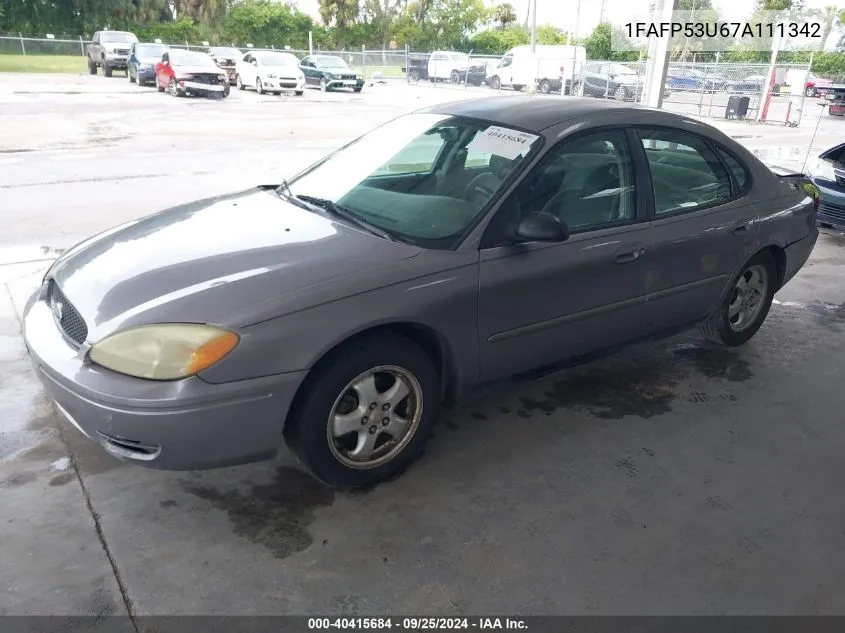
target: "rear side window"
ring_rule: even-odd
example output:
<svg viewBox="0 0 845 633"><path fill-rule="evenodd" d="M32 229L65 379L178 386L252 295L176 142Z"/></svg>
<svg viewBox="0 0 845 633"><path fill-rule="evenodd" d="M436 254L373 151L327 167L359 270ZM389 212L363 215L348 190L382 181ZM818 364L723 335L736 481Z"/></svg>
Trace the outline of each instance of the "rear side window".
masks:
<svg viewBox="0 0 845 633"><path fill-rule="evenodd" d="M649 162L654 192L655 212L657 216L677 213L715 205L730 200L732 193L730 176L714 152L705 140L694 135L667 130L646 129L638 131Z"/></svg>
<svg viewBox="0 0 845 633"><path fill-rule="evenodd" d="M749 179L748 174L745 168L739 161L726 151L717 147L717 152L720 158L721 158L732 174L736 190L733 193L738 194L744 193L748 190Z"/></svg>

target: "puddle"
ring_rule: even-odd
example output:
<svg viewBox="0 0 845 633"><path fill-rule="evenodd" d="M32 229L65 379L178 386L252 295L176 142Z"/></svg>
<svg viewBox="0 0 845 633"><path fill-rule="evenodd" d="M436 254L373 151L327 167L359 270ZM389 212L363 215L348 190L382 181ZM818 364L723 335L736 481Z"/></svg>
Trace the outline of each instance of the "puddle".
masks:
<svg viewBox="0 0 845 633"><path fill-rule="evenodd" d="M315 519L314 509L331 505L335 498L335 492L301 471L287 467L278 467L273 481L268 484L257 484L246 482L250 489L246 492L235 490L222 491L212 487L196 485L183 482L186 491L210 503L216 508L226 512L233 526L234 533L266 548L277 558L284 558L308 548L313 542L313 538L307 528Z"/></svg>
<svg viewBox="0 0 845 633"><path fill-rule="evenodd" d="M742 382L754 377L747 362L738 357L736 353L726 348L688 345L682 345L676 347L672 352L675 356L692 362L697 372L710 378L725 379L732 382Z"/></svg>

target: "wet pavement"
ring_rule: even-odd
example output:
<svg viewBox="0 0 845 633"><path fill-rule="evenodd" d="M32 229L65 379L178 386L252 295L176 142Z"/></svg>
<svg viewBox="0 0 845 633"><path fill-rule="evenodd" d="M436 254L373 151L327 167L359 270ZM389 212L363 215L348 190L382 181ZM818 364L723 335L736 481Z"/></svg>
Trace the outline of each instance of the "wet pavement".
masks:
<svg viewBox="0 0 845 633"><path fill-rule="evenodd" d="M14 234L0 237L0 576L0 614L378 614L390 613L462 614L845 614L845 505L838 485L845 475L841 377L845 372L845 235L826 229L805 269L779 294L764 327L748 345L734 351L704 344L694 333L636 346L598 361L550 375L522 376L490 389L442 418L424 457L399 479L360 493L336 493L305 477L286 451L274 462L199 473L153 472L114 460L66 423L43 397L21 343L17 312L56 252L84 235L185 198L292 172L326 150L325 141L302 138L286 144L225 141L225 152L179 140L163 154L164 171L143 143L55 152L34 151L0 168L0 208L12 211ZM360 107L359 126L386 114L377 105ZM783 142L754 131L760 149ZM95 154L76 161L50 158L75 152Z"/></svg>

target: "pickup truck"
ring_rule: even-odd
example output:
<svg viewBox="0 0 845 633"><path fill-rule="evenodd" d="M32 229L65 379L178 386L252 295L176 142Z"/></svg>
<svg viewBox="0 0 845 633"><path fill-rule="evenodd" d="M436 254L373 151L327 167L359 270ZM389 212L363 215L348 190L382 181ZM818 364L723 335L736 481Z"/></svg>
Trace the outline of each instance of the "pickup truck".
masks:
<svg viewBox="0 0 845 633"><path fill-rule="evenodd" d="M91 43L87 45L86 51L89 73L93 75L97 74L98 67L102 66L104 77L111 77L113 69L119 69L127 72L127 62L132 45L138 43L138 38L131 32L104 30L95 33Z"/></svg>
<svg viewBox="0 0 845 633"><path fill-rule="evenodd" d="M485 63L480 62L472 63L468 55L464 53L449 51L436 51L430 54L410 53L408 59L408 67L402 67L402 72L407 74L411 81L428 80L432 82L441 81L450 81L454 83L468 83L472 85L480 86L486 80L487 68Z"/></svg>

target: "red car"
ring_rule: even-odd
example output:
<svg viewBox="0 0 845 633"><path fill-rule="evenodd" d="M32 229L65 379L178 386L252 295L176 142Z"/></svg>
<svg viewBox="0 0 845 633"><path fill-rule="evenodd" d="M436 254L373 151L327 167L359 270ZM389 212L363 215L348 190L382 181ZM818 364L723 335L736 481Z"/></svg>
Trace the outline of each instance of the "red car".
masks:
<svg viewBox="0 0 845 633"><path fill-rule="evenodd" d="M155 65L156 85L159 92L167 90L174 96L184 96L193 95L220 98L228 96L230 89L227 75L206 52L188 51L176 49L170 49L162 55L162 59Z"/></svg>
<svg viewBox="0 0 845 633"><path fill-rule="evenodd" d="M827 92L826 88L834 84L830 79L820 78L810 72L805 85L805 93L807 97L824 96Z"/></svg>

